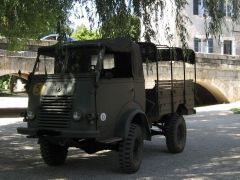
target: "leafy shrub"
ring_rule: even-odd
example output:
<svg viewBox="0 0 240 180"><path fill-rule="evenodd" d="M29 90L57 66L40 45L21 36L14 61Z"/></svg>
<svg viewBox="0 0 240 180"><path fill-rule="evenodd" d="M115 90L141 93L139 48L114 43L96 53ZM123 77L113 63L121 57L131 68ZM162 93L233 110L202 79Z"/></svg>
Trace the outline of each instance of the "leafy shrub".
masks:
<svg viewBox="0 0 240 180"><path fill-rule="evenodd" d="M5 76L1 76L0 79L0 87L1 89L5 89L6 85L8 90L9 89L9 85L11 77L8 75L3 75Z"/></svg>
<svg viewBox="0 0 240 180"><path fill-rule="evenodd" d="M235 114L240 114L240 108L232 108L231 111Z"/></svg>

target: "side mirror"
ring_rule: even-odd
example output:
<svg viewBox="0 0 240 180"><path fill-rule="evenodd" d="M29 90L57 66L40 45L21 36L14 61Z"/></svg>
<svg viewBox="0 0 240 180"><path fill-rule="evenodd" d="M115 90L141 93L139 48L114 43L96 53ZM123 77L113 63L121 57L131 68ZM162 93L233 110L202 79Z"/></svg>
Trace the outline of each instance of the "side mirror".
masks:
<svg viewBox="0 0 240 180"><path fill-rule="evenodd" d="M22 75L21 70L19 68L18 75L20 78Z"/></svg>

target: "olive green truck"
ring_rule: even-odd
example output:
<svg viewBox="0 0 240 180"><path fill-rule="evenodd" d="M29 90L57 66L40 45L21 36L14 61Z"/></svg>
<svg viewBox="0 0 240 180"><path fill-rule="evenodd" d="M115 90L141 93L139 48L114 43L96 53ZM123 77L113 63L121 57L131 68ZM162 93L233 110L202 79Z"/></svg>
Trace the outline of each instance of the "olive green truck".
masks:
<svg viewBox="0 0 240 180"><path fill-rule="evenodd" d="M46 164L53 166L61 165L65 162L69 147L79 148L90 154L103 150L114 150L119 152L119 165L123 172L128 173L136 172L141 165L143 150L143 140L150 140L153 135L162 135L166 137L166 143L168 150L172 153L179 153L183 151L186 141L186 126L183 115L194 114L194 80L186 80L186 63L191 63L196 71L195 60L195 53L191 50L184 50L177 48L159 47L152 43L136 42L124 38L100 40L80 41L58 44L47 47L40 47L33 70L30 74L26 87L29 98L27 112L24 113L24 122L27 122L27 127L21 127L17 128L18 133L26 135L30 138L37 138L40 145L41 156ZM154 64L155 81L151 88L145 88L145 79L147 68L149 63ZM159 61L169 62L170 76L169 80L160 80ZM172 64L177 61L181 62L183 69L182 80L174 80Z"/></svg>

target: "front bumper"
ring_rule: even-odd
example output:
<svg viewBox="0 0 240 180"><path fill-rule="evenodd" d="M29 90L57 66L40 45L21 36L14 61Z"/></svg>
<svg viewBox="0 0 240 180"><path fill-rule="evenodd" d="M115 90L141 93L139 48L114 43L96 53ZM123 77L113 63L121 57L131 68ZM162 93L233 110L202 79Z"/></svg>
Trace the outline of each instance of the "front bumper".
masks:
<svg viewBox="0 0 240 180"><path fill-rule="evenodd" d="M27 135L31 137L48 136L60 137L75 138L97 138L99 134L99 131L87 131L83 132L68 130L54 130L44 129L30 128L26 128L20 127L16 129L19 134Z"/></svg>

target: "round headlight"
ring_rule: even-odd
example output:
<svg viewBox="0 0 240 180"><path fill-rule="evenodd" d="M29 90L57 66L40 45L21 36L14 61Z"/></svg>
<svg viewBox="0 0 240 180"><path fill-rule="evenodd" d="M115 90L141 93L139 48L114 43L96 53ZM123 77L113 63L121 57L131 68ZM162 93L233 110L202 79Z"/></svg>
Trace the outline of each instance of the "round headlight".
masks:
<svg viewBox="0 0 240 180"><path fill-rule="evenodd" d="M35 116L34 112L30 111L27 111L27 115L28 119L32 120L36 117Z"/></svg>
<svg viewBox="0 0 240 180"><path fill-rule="evenodd" d="M76 120L80 120L81 118L81 113L79 112L74 112L73 115L73 119Z"/></svg>

